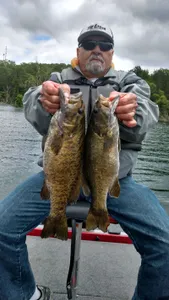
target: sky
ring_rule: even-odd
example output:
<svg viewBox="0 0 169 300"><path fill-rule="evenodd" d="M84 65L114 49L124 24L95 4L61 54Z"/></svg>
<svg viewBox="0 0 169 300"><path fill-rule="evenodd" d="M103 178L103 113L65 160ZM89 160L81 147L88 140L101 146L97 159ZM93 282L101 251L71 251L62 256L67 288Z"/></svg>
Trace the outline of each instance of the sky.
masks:
<svg viewBox="0 0 169 300"><path fill-rule="evenodd" d="M163 68L169 68L169 0L83 0L17 0L0 0L0 59L3 59L6 47L7 47L7 59L20 63L37 61L43 63L70 63L71 59L76 56L77 38L80 32L85 25L101 22L107 24L113 31L115 44L113 61L117 70L128 70L138 65L152 72L156 69Z"/></svg>

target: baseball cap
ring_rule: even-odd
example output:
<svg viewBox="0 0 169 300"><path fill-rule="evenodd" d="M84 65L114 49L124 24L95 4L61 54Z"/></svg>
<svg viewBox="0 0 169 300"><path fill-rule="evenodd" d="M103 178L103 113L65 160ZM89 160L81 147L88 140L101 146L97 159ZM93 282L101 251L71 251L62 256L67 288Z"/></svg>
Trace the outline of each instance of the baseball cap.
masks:
<svg viewBox="0 0 169 300"><path fill-rule="evenodd" d="M85 27L82 29L78 38L78 42L79 44L86 38L90 36L92 36L97 35L102 36L109 40L114 46L114 37L112 31L107 25L100 23L94 23L90 25Z"/></svg>

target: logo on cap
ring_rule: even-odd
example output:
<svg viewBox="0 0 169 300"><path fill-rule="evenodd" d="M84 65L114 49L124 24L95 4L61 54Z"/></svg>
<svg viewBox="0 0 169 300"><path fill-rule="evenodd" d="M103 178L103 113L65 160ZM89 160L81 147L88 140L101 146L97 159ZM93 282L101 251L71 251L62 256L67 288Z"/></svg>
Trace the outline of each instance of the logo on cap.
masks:
<svg viewBox="0 0 169 300"><path fill-rule="evenodd" d="M106 28L101 26L102 25L95 24L93 25L88 26L87 30L88 29L89 30L96 29L105 30L106 32Z"/></svg>

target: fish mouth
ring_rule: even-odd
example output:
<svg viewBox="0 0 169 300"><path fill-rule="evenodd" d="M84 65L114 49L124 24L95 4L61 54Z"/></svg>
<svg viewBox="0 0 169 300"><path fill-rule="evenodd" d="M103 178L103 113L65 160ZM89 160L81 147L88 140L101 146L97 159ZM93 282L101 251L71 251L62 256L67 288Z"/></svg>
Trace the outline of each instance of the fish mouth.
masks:
<svg viewBox="0 0 169 300"><path fill-rule="evenodd" d="M84 109L84 105L82 97L82 92L79 92L75 94L71 94L67 105L70 109L72 106L72 110L74 107L75 111L76 109L81 111L81 113L82 113Z"/></svg>
<svg viewBox="0 0 169 300"><path fill-rule="evenodd" d="M99 98L98 105L99 103L101 107L106 108L110 108L111 106L111 101L110 103L109 98L106 98L102 95L101 94Z"/></svg>
<svg viewBox="0 0 169 300"><path fill-rule="evenodd" d="M75 104L81 101L78 100L80 99L74 99L70 98L68 102L68 104Z"/></svg>
<svg viewBox="0 0 169 300"><path fill-rule="evenodd" d="M101 102L101 106L105 107L110 108L111 104L109 101L110 100L106 100Z"/></svg>
<svg viewBox="0 0 169 300"><path fill-rule="evenodd" d="M64 92L60 87L59 92L60 100L61 108L64 112L65 106L66 108L69 104L73 104L73 105L79 102L82 102L82 92L80 91L74 94L69 94L66 92Z"/></svg>
<svg viewBox="0 0 169 300"><path fill-rule="evenodd" d="M116 96L114 100L115 101L110 101L109 98L106 98L102 95L100 95L99 102L101 107L104 108L108 108L112 110L114 113L115 111L115 110L118 104L119 100L120 96L119 98L119 95Z"/></svg>
<svg viewBox="0 0 169 300"><path fill-rule="evenodd" d="M82 92L77 92L79 93L71 94L68 102L68 103L73 104L75 104L82 101Z"/></svg>

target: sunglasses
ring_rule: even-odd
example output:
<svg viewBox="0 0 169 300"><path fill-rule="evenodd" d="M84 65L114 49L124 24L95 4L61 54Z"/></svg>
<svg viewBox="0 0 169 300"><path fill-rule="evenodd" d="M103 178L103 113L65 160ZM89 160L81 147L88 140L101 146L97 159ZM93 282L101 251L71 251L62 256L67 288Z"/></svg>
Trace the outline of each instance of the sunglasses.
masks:
<svg viewBox="0 0 169 300"><path fill-rule="evenodd" d="M92 50L98 45L101 51L110 51L108 50L113 49L113 43L101 41L95 41L85 40L87 41L83 41L79 46L79 47L83 47L84 49L88 51Z"/></svg>

